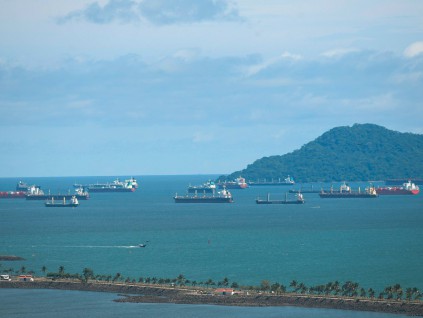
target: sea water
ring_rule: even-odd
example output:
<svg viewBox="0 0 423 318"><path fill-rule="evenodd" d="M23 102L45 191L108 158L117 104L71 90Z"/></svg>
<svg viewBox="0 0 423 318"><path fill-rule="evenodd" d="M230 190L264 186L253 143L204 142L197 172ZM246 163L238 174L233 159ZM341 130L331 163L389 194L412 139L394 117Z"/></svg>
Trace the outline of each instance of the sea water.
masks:
<svg viewBox="0 0 423 318"><path fill-rule="evenodd" d="M139 189L133 193L92 193L89 200L81 202L78 208L46 208L43 201L29 201L22 199L0 199L0 254L22 256L26 261L16 262L1 262L1 270L11 267L17 270L22 267L39 275L43 266L50 272L57 272L62 265L67 273L81 273L85 267L91 268L95 274L114 275L119 272L123 278L137 279L141 277L174 278L181 274L191 281L204 282L211 278L215 283L226 278L241 285L259 285L264 280L288 285L293 280L312 286L333 281L355 281L366 289L371 287L380 292L387 286L399 283L403 287L423 287L423 275L421 268L423 257L423 199L421 194L414 196L383 196L373 199L322 199L316 194L304 194L306 203L302 205L257 205L254 199L268 195L283 197L289 186L252 187L242 190L231 190L235 202L231 204L176 204L173 200L174 193L185 194L188 184L197 185L218 176L138 176ZM58 193L72 192L74 183L112 182L115 177L64 177L60 178L25 178L26 183L40 185L45 192ZM13 190L19 178L1 178L0 191ZM353 189L367 187L369 183L351 184ZM141 243L148 243L144 249L137 246Z"/></svg>

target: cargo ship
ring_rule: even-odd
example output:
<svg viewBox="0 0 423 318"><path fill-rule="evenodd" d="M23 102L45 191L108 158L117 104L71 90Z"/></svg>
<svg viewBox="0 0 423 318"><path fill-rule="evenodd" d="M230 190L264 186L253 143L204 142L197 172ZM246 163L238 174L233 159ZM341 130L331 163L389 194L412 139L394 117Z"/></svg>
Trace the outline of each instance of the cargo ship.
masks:
<svg viewBox="0 0 423 318"><path fill-rule="evenodd" d="M220 189L243 189L248 188L248 184L245 182L245 178L240 177L238 178L237 178L233 181L229 181L219 182L218 185Z"/></svg>
<svg viewBox="0 0 423 318"><path fill-rule="evenodd" d="M270 194L267 194L267 198L264 200L257 198L256 201L257 204L304 204L305 202L303 195L300 193L296 194L296 199L292 200L293 199L288 199L288 195L286 192L285 197L285 199L283 200L271 200L270 198Z"/></svg>
<svg viewBox="0 0 423 318"><path fill-rule="evenodd" d="M401 186L384 187L380 187L376 188L376 192L380 195L417 195L419 192L419 187L417 186L409 180Z"/></svg>
<svg viewBox="0 0 423 318"><path fill-rule="evenodd" d="M266 179L254 181L248 181L248 185L251 186L290 186L295 184L295 182L293 178L288 175L287 178L286 178L282 180L280 178L276 180L272 179L273 180L267 181Z"/></svg>
<svg viewBox="0 0 423 318"><path fill-rule="evenodd" d="M321 186L317 188L316 188L312 185L308 187L302 187L302 186L298 189L289 189L289 193L319 193L323 191L323 187Z"/></svg>
<svg viewBox="0 0 423 318"><path fill-rule="evenodd" d="M137 181L133 178L126 180L123 182L118 179L115 180L111 183L101 183L84 185L80 184L74 184L74 187L79 188L81 188L91 193L96 192L96 193L107 192L134 192L138 186Z"/></svg>
<svg viewBox="0 0 423 318"><path fill-rule="evenodd" d="M82 200L88 200L89 198L89 193L83 190L82 188L76 189L76 193L72 194L71 193L65 194L45 194L43 190L39 189L41 188L37 186L31 186L29 189L29 193L28 194L27 192L25 196L26 200L45 200L60 199L64 198L66 199L70 199L75 196L77 199Z"/></svg>
<svg viewBox="0 0 423 318"><path fill-rule="evenodd" d="M30 186L26 183L22 181L19 181L16 186L16 191L23 192L27 192Z"/></svg>
<svg viewBox="0 0 423 318"><path fill-rule="evenodd" d="M216 186L214 182L209 180L201 185L193 186L188 186L188 193L212 193L216 190Z"/></svg>
<svg viewBox="0 0 423 318"><path fill-rule="evenodd" d="M356 191L352 191L350 187L345 183L340 187L339 191L333 191L332 187L330 191L321 191L318 195L322 198L374 198L378 197L378 195L374 187L370 187L365 189L365 191L361 191L360 188Z"/></svg>
<svg viewBox="0 0 423 318"><path fill-rule="evenodd" d="M26 193L27 192L21 191L0 191L0 199L25 199Z"/></svg>
<svg viewBox="0 0 423 318"><path fill-rule="evenodd" d="M62 200L55 200L53 197L51 200L47 200L45 203L45 206L48 207L76 207L79 205L78 198L77 200L76 196L72 196L72 198L67 202L65 197L64 196Z"/></svg>
<svg viewBox="0 0 423 318"><path fill-rule="evenodd" d="M211 195L199 195L196 193L193 195L178 196L177 193L174 197L175 204L176 203L232 203L233 199L231 193L225 189L221 190L223 191L218 191L216 195L215 192Z"/></svg>

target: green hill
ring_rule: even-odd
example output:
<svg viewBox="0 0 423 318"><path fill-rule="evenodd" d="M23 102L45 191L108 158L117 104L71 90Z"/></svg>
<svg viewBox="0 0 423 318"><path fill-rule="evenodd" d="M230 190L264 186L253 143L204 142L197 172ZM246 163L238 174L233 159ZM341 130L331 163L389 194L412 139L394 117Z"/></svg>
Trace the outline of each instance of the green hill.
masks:
<svg viewBox="0 0 423 318"><path fill-rule="evenodd" d="M382 180L390 178L423 178L423 135L396 132L374 124L357 124L350 126L333 128L313 141L306 144L299 149L287 154L264 157L247 166L245 170L237 171L228 176L222 176L229 180L242 175L246 180L269 179L283 179L289 175L293 177L296 182L329 181L355 181Z"/></svg>

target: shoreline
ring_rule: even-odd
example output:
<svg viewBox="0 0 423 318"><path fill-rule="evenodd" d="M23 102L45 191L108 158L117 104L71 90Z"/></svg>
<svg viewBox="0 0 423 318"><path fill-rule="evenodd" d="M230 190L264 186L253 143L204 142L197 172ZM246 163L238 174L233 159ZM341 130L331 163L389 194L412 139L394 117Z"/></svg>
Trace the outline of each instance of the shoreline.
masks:
<svg viewBox="0 0 423 318"><path fill-rule="evenodd" d="M85 283L78 281L65 280L55 281L37 278L34 282L0 281L0 288L43 289L72 290L80 291L103 292L116 293L120 298L113 300L117 302L148 303L162 303L233 306L253 307L280 306L288 306L345 310L364 311L407 315L412 316L423 316L423 302L419 301L367 299L328 295L307 295L288 293L277 295L269 293L262 293L227 295L218 295L212 293L214 289L209 289L190 287L155 286L146 284L115 283L91 282Z"/></svg>

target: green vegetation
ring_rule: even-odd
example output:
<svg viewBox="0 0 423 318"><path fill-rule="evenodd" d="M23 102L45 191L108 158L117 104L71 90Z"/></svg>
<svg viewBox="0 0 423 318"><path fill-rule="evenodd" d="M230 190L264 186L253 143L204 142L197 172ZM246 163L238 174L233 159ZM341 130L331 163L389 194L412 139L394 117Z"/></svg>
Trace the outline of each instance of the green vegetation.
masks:
<svg viewBox="0 0 423 318"><path fill-rule="evenodd" d="M240 176L248 180L255 181L259 179L283 179L290 175L298 182L309 182L352 181L383 180L391 178L423 178L423 166L420 161L423 156L423 135L396 132L373 124L356 124L351 127L338 127L332 129L313 141L306 144L299 149L287 154L264 157L247 166L244 170L234 172L228 176L220 176L220 180L230 180Z"/></svg>
<svg viewBox="0 0 423 318"><path fill-rule="evenodd" d="M163 286L177 286L182 287L187 286L208 288L225 287L260 293L270 293L278 295L287 294L317 295L332 296L340 296L350 298L363 298L374 299L376 293L373 288L366 289L360 286L358 282L347 281L343 284L337 281L329 282L325 284L310 286L296 280L292 280L288 287L278 282L272 282L268 280L262 280L259 286L249 285L241 285L236 282L230 282L230 278L224 277L221 281L215 282L210 278L204 281L199 282L187 279L183 273L174 278L140 277L138 280L130 277L125 277L118 273L111 275L94 274L93 270L89 268L84 268L81 274L77 273L66 273L64 267L60 266L57 272L48 272L45 277L54 280L60 280L67 279L78 280L82 283L95 282L121 282L136 284L136 283ZM423 295L417 287L407 288L403 289L399 283L385 287L378 295L378 299L387 299L412 301L413 300L420 301ZM18 274L22 272L22 268L15 272L13 268L8 269L3 269L2 272L10 274L14 272Z"/></svg>

